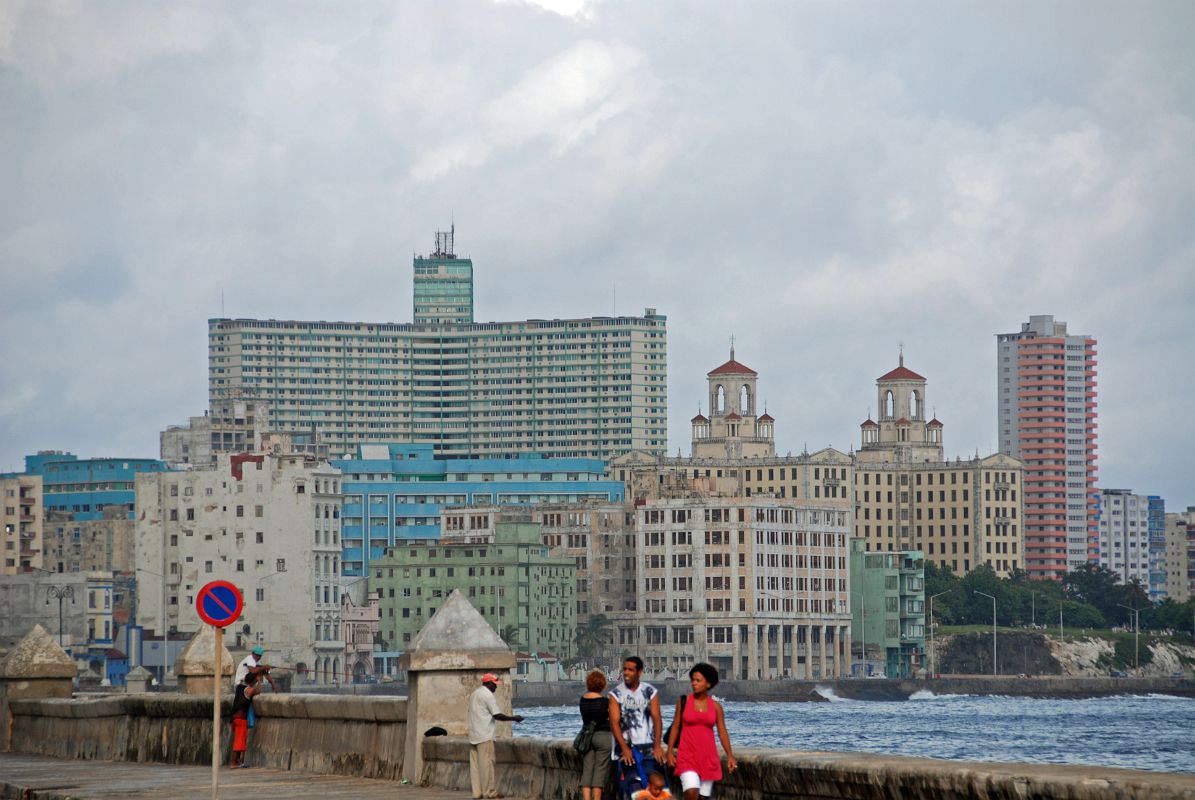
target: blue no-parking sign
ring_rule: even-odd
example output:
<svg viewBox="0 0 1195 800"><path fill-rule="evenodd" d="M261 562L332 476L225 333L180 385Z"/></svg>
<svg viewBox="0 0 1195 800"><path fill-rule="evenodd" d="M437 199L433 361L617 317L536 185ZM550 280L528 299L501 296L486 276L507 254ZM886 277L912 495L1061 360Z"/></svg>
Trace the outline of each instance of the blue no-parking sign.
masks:
<svg viewBox="0 0 1195 800"><path fill-rule="evenodd" d="M243 607L243 600L240 590L230 582L220 580L210 582L201 588L196 599L196 610L202 620L218 628L226 627L236 621Z"/></svg>

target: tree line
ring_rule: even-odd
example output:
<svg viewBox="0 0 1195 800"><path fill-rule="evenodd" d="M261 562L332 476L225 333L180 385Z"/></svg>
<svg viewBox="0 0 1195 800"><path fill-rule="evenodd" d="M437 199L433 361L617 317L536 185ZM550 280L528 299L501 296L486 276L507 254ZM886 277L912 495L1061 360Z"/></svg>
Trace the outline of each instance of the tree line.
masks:
<svg viewBox="0 0 1195 800"><path fill-rule="evenodd" d="M992 600L978 592L996 597L996 621L998 625L1014 627L1033 625L1057 629L1060 611L1064 630L1075 628L1133 628L1135 608L1139 611L1140 630L1192 632L1195 625L1195 601L1177 603L1169 599L1157 604L1150 602L1147 589L1136 579L1122 584L1117 574L1097 564L1086 563L1066 574L1062 581L1032 579L1026 571L1019 570L1007 578L999 578L990 566L983 565L960 577L948 567L940 567L927 561L925 565L925 594L928 608L929 597L936 595L933 605L933 622L939 625L992 624Z"/></svg>

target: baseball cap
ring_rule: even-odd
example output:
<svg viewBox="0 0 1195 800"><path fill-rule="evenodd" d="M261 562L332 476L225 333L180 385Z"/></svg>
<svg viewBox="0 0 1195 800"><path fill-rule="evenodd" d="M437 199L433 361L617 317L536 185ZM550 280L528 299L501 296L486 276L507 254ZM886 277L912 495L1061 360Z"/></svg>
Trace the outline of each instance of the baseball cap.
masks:
<svg viewBox="0 0 1195 800"><path fill-rule="evenodd" d="M255 655L260 656L264 654L264 649L261 645L257 645L253 647L251 652Z"/></svg>
<svg viewBox="0 0 1195 800"><path fill-rule="evenodd" d="M493 682L496 683L500 683L500 678L496 675L492 673L487 673L482 676L481 681L483 683Z"/></svg>

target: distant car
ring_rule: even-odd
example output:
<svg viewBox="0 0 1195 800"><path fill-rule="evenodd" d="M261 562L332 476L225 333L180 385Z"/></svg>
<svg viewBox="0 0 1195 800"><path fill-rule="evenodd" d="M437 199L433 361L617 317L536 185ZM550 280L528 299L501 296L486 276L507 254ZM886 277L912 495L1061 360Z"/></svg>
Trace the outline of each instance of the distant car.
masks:
<svg viewBox="0 0 1195 800"><path fill-rule="evenodd" d="M1115 678L1122 678L1127 677L1127 672L1120 670L1110 670L1109 675Z"/></svg>
<svg viewBox="0 0 1195 800"><path fill-rule="evenodd" d="M1170 677L1174 679L1181 679L1184 677L1184 673L1180 671L1171 673Z"/></svg>

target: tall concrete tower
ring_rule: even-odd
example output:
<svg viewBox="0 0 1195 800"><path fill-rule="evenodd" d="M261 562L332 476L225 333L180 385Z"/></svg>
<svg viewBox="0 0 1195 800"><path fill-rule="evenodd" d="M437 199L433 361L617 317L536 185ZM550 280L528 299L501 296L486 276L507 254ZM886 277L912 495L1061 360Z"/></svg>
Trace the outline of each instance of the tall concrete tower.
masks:
<svg viewBox="0 0 1195 800"><path fill-rule="evenodd" d="M436 232L436 249L428 256L416 256L413 261L414 321L416 325L459 324L471 324L474 320L473 267L471 260L457 257L454 251L454 224L448 232Z"/></svg>
<svg viewBox="0 0 1195 800"><path fill-rule="evenodd" d="M1096 340L1088 335L1068 335L1066 322L1056 322L1052 315L1033 315L1018 333L997 334L997 386L1000 451L1025 461L1025 567L1032 577L1060 579L1068 570L1098 558L1098 492L1096 488L1097 463Z"/></svg>

